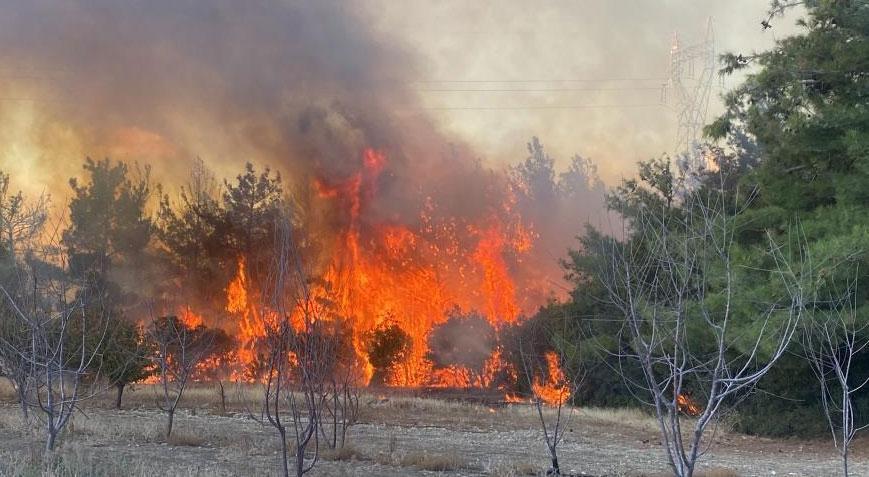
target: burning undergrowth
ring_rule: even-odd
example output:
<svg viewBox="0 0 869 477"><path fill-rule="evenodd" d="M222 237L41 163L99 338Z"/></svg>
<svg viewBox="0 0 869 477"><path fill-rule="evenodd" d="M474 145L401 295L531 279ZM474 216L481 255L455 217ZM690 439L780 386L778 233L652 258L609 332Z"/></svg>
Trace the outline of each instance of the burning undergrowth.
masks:
<svg viewBox="0 0 869 477"><path fill-rule="evenodd" d="M259 346L273 320L295 320L294 316L277 317L266 297L273 218L289 203L294 212L298 251L306 282L305 305L316 310L317 320L330 322L345 344L337 348L358 372L360 382L397 386L471 387L509 390L517 385L516 365L504 359L500 331L522 321L553 295L550 282L539 278L545 265L534 252L543 239L537 229L538 218L525 214L533 185L525 181L535 176L529 172L551 171L552 162L537 145L528 161L508 174L492 174L490 184L504 188L498 193L490 188L487 207L480 207L478 214L451 215L441 209L435 196L424 197L415 220L390 219L371 211L389 168L388 155L375 149L364 149L358 160L358 171L346 178L314 177L299 199L288 201L280 179L266 171L257 174L251 165L234 183L225 182L223 194L208 193L213 177L200 165L178 202L163 199L161 230L170 231L161 238L173 255L188 257L177 264L188 280L176 280L174 294L193 297L180 307L179 317L190 326L205 325L223 328L238 341L232 362L223 364L225 378L255 380ZM548 368L533 386L534 393L552 402L563 402L566 387L559 363L547 357ZM549 183L555 197L566 202L570 198L563 181Z"/></svg>

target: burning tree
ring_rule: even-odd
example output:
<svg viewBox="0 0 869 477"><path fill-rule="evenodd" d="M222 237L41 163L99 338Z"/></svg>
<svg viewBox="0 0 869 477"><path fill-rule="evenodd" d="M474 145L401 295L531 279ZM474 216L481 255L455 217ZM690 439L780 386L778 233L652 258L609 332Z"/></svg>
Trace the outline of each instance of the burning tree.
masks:
<svg viewBox="0 0 869 477"><path fill-rule="evenodd" d="M741 254L734 241L743 204L733 192L725 189L724 171L712 175L704 186L694 190L682 187L680 177L672 172L668 161L645 163L641 169L642 184L629 181L612 201L631 220L624 243L611 239L600 240L598 255L603 258L598 274L612 305L621 314L622 324L618 349L609 351L642 370L642 381L632 381L625 373L627 383L654 408L668 460L676 476L691 477L698 459L712 443L703 440L708 427L715 427L722 413L755 385L785 353L804 311L806 278L812 273L803 259L796 268L790 265L785 251L770 238L766 258L779 283L769 292L776 295L771 303L758 300L751 290L750 264L740 262ZM691 424L684 421L681 401L691 388L702 409Z"/></svg>
<svg viewBox="0 0 869 477"><path fill-rule="evenodd" d="M373 377L373 381L385 384L389 384L389 375L398 372L402 364L406 362L409 357L413 344L412 338L396 323L386 321L366 335L366 346L368 358L375 371ZM409 382L409 376L404 376L404 382Z"/></svg>
<svg viewBox="0 0 869 477"><path fill-rule="evenodd" d="M187 183L174 201L167 195L161 196L157 232L174 270L206 305L221 299L222 287L214 287L215 283L229 283L237 272L240 260L245 262L245 273L258 282L260 274L268 270L275 223L278 217L284 193L280 175L273 175L268 167L259 172L249 162L233 182L225 180L221 184L201 160L196 160Z"/></svg>
<svg viewBox="0 0 869 477"><path fill-rule="evenodd" d="M552 168L551 159L522 173L486 175L485 196L476 201L473 213L463 210L457 215L451 195L423 194L402 207L402 213L385 215L381 197L388 178L401 171L400 160L393 164L385 151L365 146L345 167L313 171L307 188L294 190L293 205L305 210L295 216L293 226L317 240L299 240L295 245L305 257L312 297L328 298L330 310L319 311L347 319L363 384L375 378L389 385L485 385L500 359L489 330L517 321L522 312L535 308L544 298L544 280L521 258L531 252L537 236L521 210L536 214L529 201L545 189L555 193L550 199L564 205L586 178L578 164L571 176L557 181L554 176L533 171ZM200 160L177 198L162 197L156 230L178 281L196 292L188 295L192 308L213 320L227 314L236 321L220 323L239 336L232 377L247 380L256 379L266 360L260 345L266 341L268 292L249 293L264 288L270 280L273 243L280 210L287 203L281 179L267 169L257 170L249 164L235 180L219 182ZM481 342L489 354L473 363L453 363L442 347L431 360L429 338L456 305L464 310L483 310L488 323L480 323ZM373 335L389 346L399 330L409 338L409 345L393 340L393 356L386 348L371 348ZM395 321L396 328L381 330L384 322Z"/></svg>

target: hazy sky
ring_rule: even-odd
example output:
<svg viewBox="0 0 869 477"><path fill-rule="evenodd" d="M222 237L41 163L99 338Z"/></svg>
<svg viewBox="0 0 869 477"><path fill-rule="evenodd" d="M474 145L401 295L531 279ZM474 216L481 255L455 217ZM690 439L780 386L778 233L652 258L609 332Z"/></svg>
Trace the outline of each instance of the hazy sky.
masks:
<svg viewBox="0 0 869 477"><path fill-rule="evenodd" d="M471 2L459 0L394 2L381 0L367 3L372 26L401 43L422 59L417 90L474 89L555 89L580 91L532 92L500 91L472 92L420 91L423 101L442 127L472 143L486 156L510 161L522 158L526 141L534 134L563 162L575 153L594 159L607 183L631 172L636 161L673 150L676 131L675 112L661 105L660 78L666 77L670 49L675 33L684 45L703 41L707 20L711 18L717 51L749 52L769 48L779 36L795 31L793 15L773 22L776 28L763 32L760 26L770 3L764 0L554 0L530 2L509 0ZM720 110L719 94L736 84L735 78L714 86L709 116ZM564 80L595 80L574 82L526 82L522 80ZM455 83L443 81L493 80L510 82ZM587 109L544 109L555 107L588 105Z"/></svg>
<svg viewBox="0 0 869 477"><path fill-rule="evenodd" d="M775 20L772 31L760 31L768 0L622 0L480 1L364 0L356 2L206 1L11 0L0 2L0 169L13 172L17 186L30 190L53 189L78 172L84 155L156 163L157 178L170 183L184 172L193 156L200 155L221 173L238 170L238 161L287 164L291 168L315 160L341 170L334 159L368 141L378 147L401 149L406 162L428 148L443 154L443 144L457 144L468 160L480 159L491 164L512 164L526 157L525 142L536 135L563 166L574 153L593 159L607 184L632 173L636 162L674 149L675 112L660 102L674 32L686 46L701 40L711 17L718 51L748 52L771 47L775 37L794 31L794 17ZM716 83L711 113L718 109L720 89Z"/></svg>

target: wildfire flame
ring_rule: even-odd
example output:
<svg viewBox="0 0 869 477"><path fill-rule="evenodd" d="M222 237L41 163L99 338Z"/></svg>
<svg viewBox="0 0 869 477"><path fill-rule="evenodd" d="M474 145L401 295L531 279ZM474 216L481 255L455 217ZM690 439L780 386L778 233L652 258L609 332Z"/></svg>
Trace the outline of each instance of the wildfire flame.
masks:
<svg viewBox="0 0 869 477"><path fill-rule="evenodd" d="M554 406L564 405L569 399L571 395L570 386L559 363L558 355L555 352L549 351L545 353L545 357L547 364L547 377L544 382L539 376L535 376L532 385L532 390L535 396L547 405Z"/></svg>
<svg viewBox="0 0 869 477"><path fill-rule="evenodd" d="M250 289L250 281L246 269L246 263L244 257L239 257L237 264L237 270L236 275L226 288L226 301L225 310L234 316L241 317L238 321L237 336L239 344L236 354L239 369L233 370L233 379L239 379L247 369L255 363L257 342L266 335L266 329L261 310L258 306L256 296Z"/></svg>
<svg viewBox="0 0 869 477"><path fill-rule="evenodd" d="M378 190L378 180L389 163L384 152L368 148L361 153L358 171L342 179L314 178L311 182L312 195L320 204L336 212L338 218L322 236L335 238L327 249L319 280L314 281L310 293L317 301L330 304L317 319L346 319L351 323L353 344L363 381L369 382L374 373L365 348L366 335L387 321L396 323L411 338L412 346L404 361L385 379L389 385L400 386L491 387L500 372L515 379L517 374L504 363L499 348L494 350L481 374L454 365L436 370L427 357L429 335L433 328L447 320L448 312L456 308L481 311L496 330L536 308L540 303L520 303L518 296L539 296L518 285L513 268L534 246L536 235L515 210L515 196L508 191L505 202L474 221L445 214L431 197L426 198L415 223L403 223L382 219L374 220L366 213ZM255 363L257 343L264 337L269 313L262 308L246 268L245 257L239 257L235 276L227 286L225 310L238 323L234 332L240 344L236 354L240 370ZM553 354L546 383L535 383L535 391L548 402L564 402L569 396L563 375ZM201 324L201 318L189 311L183 320Z"/></svg>
<svg viewBox="0 0 869 477"><path fill-rule="evenodd" d="M195 328L204 324L204 318L200 315L194 312L188 307L184 307L178 312L178 317L183 324L189 328Z"/></svg>
<svg viewBox="0 0 869 477"><path fill-rule="evenodd" d="M403 371L392 375L388 383L401 386L428 385L459 387L482 386L490 379L478 377L459 367L434 370L426 358L428 335L432 328L446 320L447 312L454 306L483 310L488 320L496 327L517 320L521 311L516 299L517 289L505 257L510 254L523 254L532 247L533 233L511 214L509 203L500 214L493 212L484 224L468 224L451 217L445 218L437 213L437 206L429 197L420 213L417 227L388 223L363 224L361 217L367 201L376 193L377 180L387 163L386 154L367 148L363 154L362 169L347 180L331 184L321 178L312 184L319 198L331 201L346 214L347 227L341 235L324 278L331 286L339 315L353 318L354 326L354 345L365 366L367 380L374 373L363 348L363 335L387 320L394 320L412 338L413 346ZM496 352L490 360L500 362L500 355ZM472 249L463 244L469 241L476 242ZM492 370L499 366L486 365Z"/></svg>
<svg viewBox="0 0 869 477"><path fill-rule="evenodd" d="M697 416L702 412L702 408L693 400L685 394L679 394L677 397L677 402L678 410L683 413L687 415L692 417Z"/></svg>

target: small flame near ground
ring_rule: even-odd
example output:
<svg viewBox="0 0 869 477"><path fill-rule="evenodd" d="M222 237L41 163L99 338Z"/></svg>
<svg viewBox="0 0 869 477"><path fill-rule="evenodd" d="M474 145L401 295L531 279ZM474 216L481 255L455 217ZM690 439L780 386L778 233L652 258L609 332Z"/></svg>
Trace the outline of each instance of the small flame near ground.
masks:
<svg viewBox="0 0 869 477"><path fill-rule="evenodd" d="M545 379L538 375L533 377L531 388L533 394L533 398L524 398L517 394L508 392L505 396L505 401L509 403L525 403L539 401L548 406L556 407L566 404L572 396L571 388L571 384L567 379L559 362L558 354L553 351L547 351L544 356L547 365L547 369L545 375Z"/></svg>
<svg viewBox="0 0 869 477"><path fill-rule="evenodd" d="M571 396L570 386L559 363L558 355L552 351L545 352L545 357L547 364L547 376L545 381L539 376L533 377L532 389L533 393L542 401L548 405L553 406L559 406L565 404Z"/></svg>
<svg viewBox="0 0 869 477"><path fill-rule="evenodd" d="M702 408L692 399L688 395L684 394L679 394L677 397L677 402L678 410L686 415L694 417L698 416L702 412Z"/></svg>

